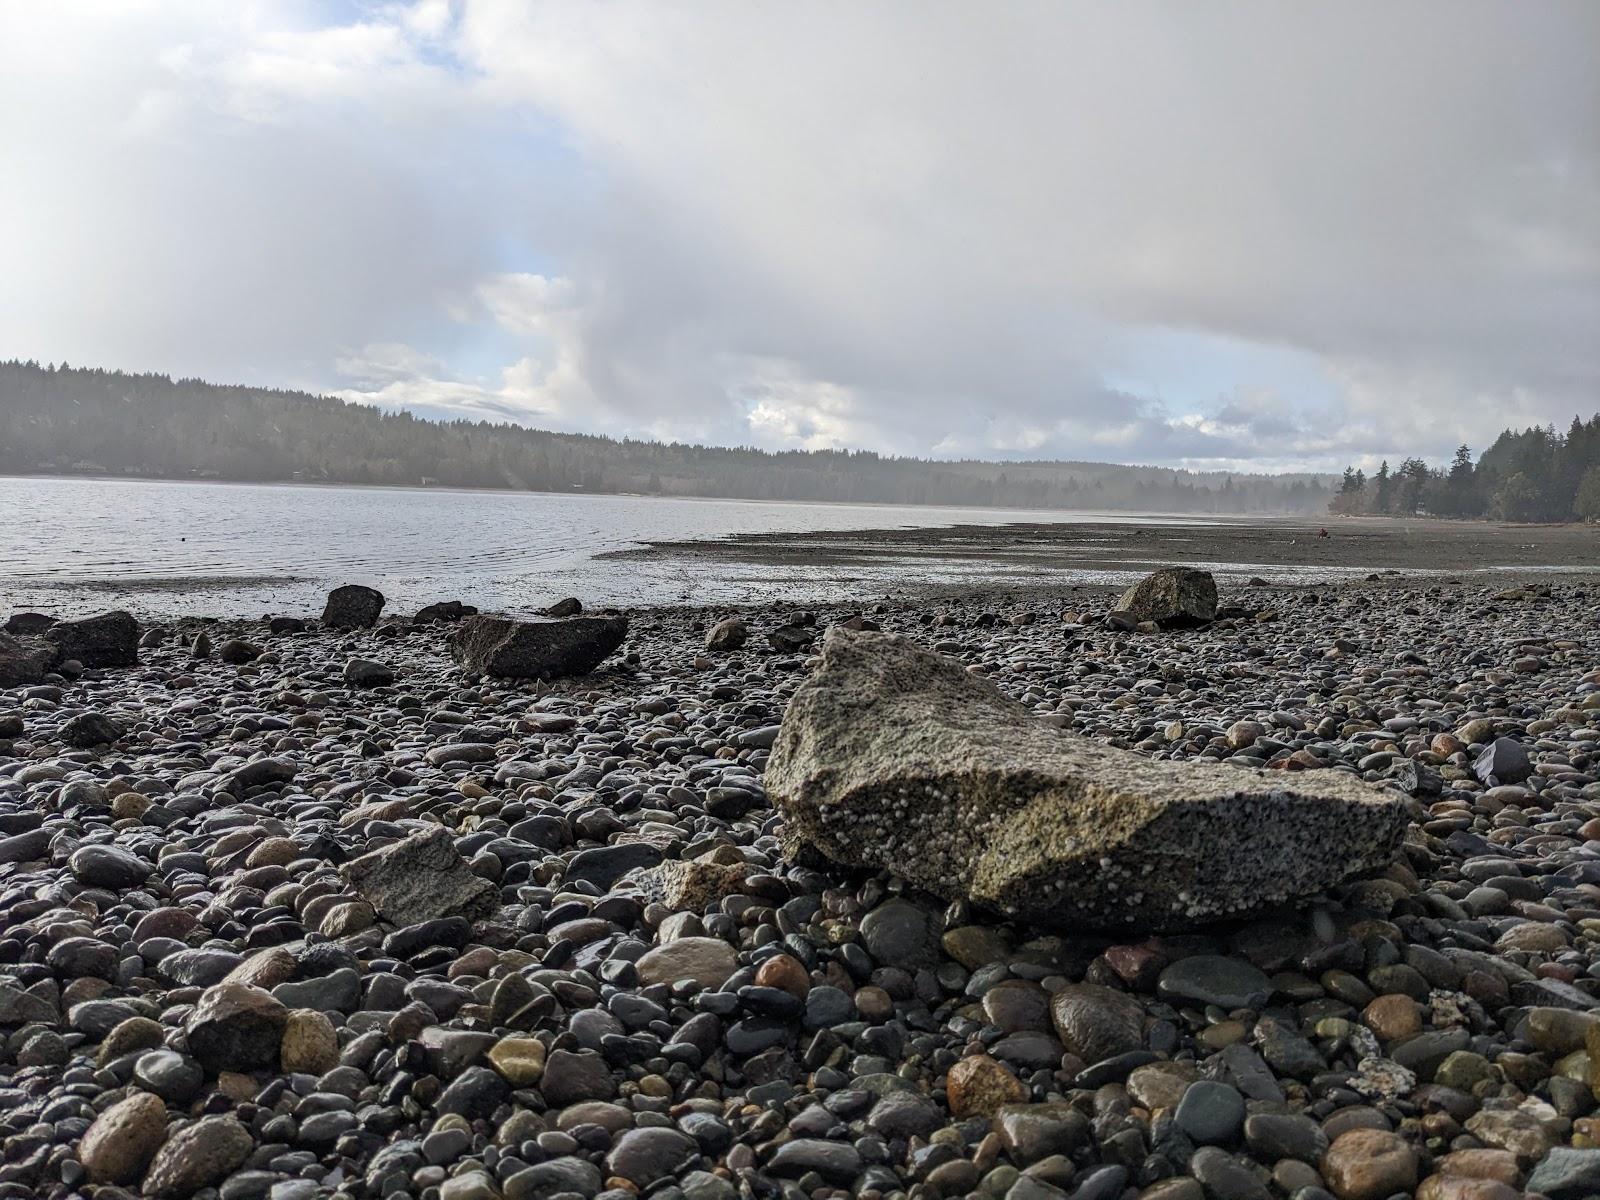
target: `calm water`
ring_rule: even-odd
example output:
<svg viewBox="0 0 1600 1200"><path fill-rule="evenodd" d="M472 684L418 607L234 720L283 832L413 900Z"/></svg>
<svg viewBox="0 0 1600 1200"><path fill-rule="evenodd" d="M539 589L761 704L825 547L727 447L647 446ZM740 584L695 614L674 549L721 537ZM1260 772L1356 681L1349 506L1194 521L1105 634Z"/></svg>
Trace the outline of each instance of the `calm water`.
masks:
<svg viewBox="0 0 1600 1200"><path fill-rule="evenodd" d="M367 583L383 591L397 612L449 597L493 609L524 610L573 593L592 605L746 601L776 594L818 600L841 594L882 595L910 582L949 581L981 569L981 564L895 557L878 567L852 568L847 578L795 566L745 567L708 579L703 566L667 559L608 559L595 556L653 541L701 540L741 533L823 531L1036 521L1140 522L1139 515L470 491L49 478L0 478L0 612L19 607L71 613L116 605L147 613L193 612L220 615L315 612L328 588L344 582Z"/></svg>

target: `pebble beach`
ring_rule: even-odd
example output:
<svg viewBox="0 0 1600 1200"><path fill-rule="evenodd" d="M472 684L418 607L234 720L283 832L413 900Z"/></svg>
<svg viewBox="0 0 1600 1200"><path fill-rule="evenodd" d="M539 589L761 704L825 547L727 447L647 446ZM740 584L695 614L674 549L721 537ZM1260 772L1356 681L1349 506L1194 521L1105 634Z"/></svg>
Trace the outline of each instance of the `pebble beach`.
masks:
<svg viewBox="0 0 1600 1200"><path fill-rule="evenodd" d="M1225 584L1219 619L1198 629L1144 632L1107 619L1116 594L1095 586L1027 593L971 590L863 605L632 609L623 645L590 674L538 684L468 674L448 653L449 623L385 614L373 628L330 630L313 621L142 619L137 666L61 669L0 694L0 1197L485 1200L980 1197L986 1200L1389 1200L1575 1200L1600 1194L1600 584L1580 576L1493 582L1389 577L1308 584ZM1386 869L1246 918L1158 936L1027 926L920 892L893 874L791 862L763 776L789 698L814 667L815 639L835 624L882 629L961 662L1058 729L1163 760L1221 759L1286 772L1341 771L1403 796L1410 817L1400 851ZM392 876L376 891L366 864L387 853ZM739 640L707 636L731 617L748 632Z"/></svg>

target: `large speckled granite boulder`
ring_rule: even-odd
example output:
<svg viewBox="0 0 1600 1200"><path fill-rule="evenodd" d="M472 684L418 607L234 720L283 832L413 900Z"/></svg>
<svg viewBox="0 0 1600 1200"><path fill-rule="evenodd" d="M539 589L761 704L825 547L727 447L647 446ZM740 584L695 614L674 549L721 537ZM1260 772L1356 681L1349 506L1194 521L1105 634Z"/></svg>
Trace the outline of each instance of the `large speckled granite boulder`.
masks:
<svg viewBox="0 0 1600 1200"><path fill-rule="evenodd" d="M1388 864L1407 825L1406 801L1397 793L1330 771L1293 774L1215 764L1159 762L1048 727L959 662L918 649L898 636L833 630L827 634L820 666L793 696L767 767L766 788L785 818L784 843L791 854L813 851L838 864L889 869L941 897L964 897L1010 915L1052 925L1171 930L1321 891L1351 875Z"/></svg>
<svg viewBox="0 0 1600 1200"><path fill-rule="evenodd" d="M1188 567L1170 567L1157 570L1127 590L1118 601L1116 609L1136 621L1151 621L1164 628L1181 628L1202 625L1215 619L1218 605L1217 591L1214 579L1210 572Z"/></svg>

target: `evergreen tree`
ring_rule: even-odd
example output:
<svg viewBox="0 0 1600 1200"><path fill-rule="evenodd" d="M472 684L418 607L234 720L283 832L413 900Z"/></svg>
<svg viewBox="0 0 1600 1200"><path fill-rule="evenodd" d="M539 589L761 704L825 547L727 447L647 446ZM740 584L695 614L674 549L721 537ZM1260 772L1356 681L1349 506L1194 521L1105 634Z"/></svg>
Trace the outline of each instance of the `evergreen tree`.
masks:
<svg viewBox="0 0 1600 1200"><path fill-rule="evenodd" d="M1392 511L1394 486L1389 470L1387 459L1381 462L1380 467L1374 478L1375 491L1372 511L1379 514L1387 514Z"/></svg>

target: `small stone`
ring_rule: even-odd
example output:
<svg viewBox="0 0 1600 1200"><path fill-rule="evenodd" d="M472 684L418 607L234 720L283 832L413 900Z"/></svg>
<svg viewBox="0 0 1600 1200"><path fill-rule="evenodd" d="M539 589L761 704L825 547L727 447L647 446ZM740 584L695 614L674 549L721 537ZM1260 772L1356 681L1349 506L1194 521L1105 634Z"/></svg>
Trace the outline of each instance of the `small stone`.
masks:
<svg viewBox="0 0 1600 1200"><path fill-rule="evenodd" d="M742 618L730 617L714 625L706 635L705 648L711 652L730 652L743 648L748 638L748 626Z"/></svg>
<svg viewBox="0 0 1600 1200"><path fill-rule="evenodd" d="M1158 992L1162 998L1178 1003L1214 1004L1226 1010L1262 1007L1271 996L1273 987L1266 975L1247 961L1218 955L1200 955L1182 959L1169 965L1159 977Z"/></svg>
<svg viewBox="0 0 1600 1200"><path fill-rule="evenodd" d="M207 989L185 1023L185 1030L190 1050L208 1071L214 1073L224 1070L249 1070L277 1065L289 1011L283 1003L264 990L244 984L225 982Z"/></svg>
<svg viewBox="0 0 1600 1200"><path fill-rule="evenodd" d="M688 980L698 983L702 988L713 989L721 987L738 967L738 954L731 945L717 938L701 937L683 937L652 949L638 959L635 965L641 982L647 985Z"/></svg>
<svg viewBox="0 0 1600 1200"><path fill-rule="evenodd" d="M1021 1165L1026 1166L1053 1155L1069 1156L1093 1139L1089 1119L1068 1104L1017 1104L1002 1106L993 1113L994 1127L1009 1155Z"/></svg>
<svg viewBox="0 0 1600 1200"><path fill-rule="evenodd" d="M699 1147L694 1139L676 1129L662 1128L637 1128L622 1132L604 1161L609 1176L624 1178L642 1189L659 1180L680 1175L699 1155Z"/></svg>
<svg viewBox="0 0 1600 1200"><path fill-rule="evenodd" d="M503 1038L489 1050L487 1057L492 1066L514 1087L524 1087L538 1083L544 1073L546 1052L545 1044L534 1038L511 1036Z"/></svg>
<svg viewBox="0 0 1600 1200"><path fill-rule="evenodd" d="M1068 985L1054 996L1051 1009L1055 1028L1066 1050L1093 1064L1120 1054L1143 1047L1144 1010L1137 1000L1125 993L1101 985L1087 984Z"/></svg>
<svg viewBox="0 0 1600 1200"><path fill-rule="evenodd" d="M215 1186L243 1163L255 1146L249 1130L232 1116L211 1116L193 1122L172 1135L156 1154L143 1183L143 1193L154 1200L181 1200L202 1189Z"/></svg>
<svg viewBox="0 0 1600 1200"><path fill-rule="evenodd" d="M167 1110L160 1098L147 1092L136 1092L103 1111L84 1134L78 1148L78 1157L86 1169L91 1182L98 1184L126 1184L137 1180L165 1140L167 1125Z"/></svg>
<svg viewBox="0 0 1600 1200"><path fill-rule="evenodd" d="M907 900L896 898L887 901L875 908L862 919L860 927L862 943L880 964L910 969L931 965L937 961L939 941L927 911Z"/></svg>
<svg viewBox="0 0 1600 1200"><path fill-rule="evenodd" d="M301 1073L322 1075L339 1064L339 1048L337 1034L332 1023L324 1013L310 1009L297 1009L289 1012L284 1026L280 1052L281 1068L286 1073Z"/></svg>
<svg viewBox="0 0 1600 1200"><path fill-rule="evenodd" d="M1237 1139L1245 1121L1246 1110L1244 1097L1230 1084L1209 1080L1200 1080L1186 1090L1174 1114L1176 1123L1194 1142L1205 1145L1217 1145L1229 1143Z"/></svg>
<svg viewBox="0 0 1600 1200"><path fill-rule="evenodd" d="M562 1107L588 1100L610 1100L616 1093L616 1083L605 1060L598 1053L557 1050L547 1055L539 1089L551 1106Z"/></svg>
<svg viewBox="0 0 1600 1200"><path fill-rule="evenodd" d="M376 661L357 657L347 660L342 670L342 679L346 686L357 688L372 688L393 686L396 677L394 670L387 665Z"/></svg>
<svg viewBox="0 0 1600 1200"><path fill-rule="evenodd" d="M340 868L341 875L386 920L403 927L447 916L460 916L470 921L491 915L499 908L499 892L492 882L476 874L458 852L449 830L437 826L355 858Z"/></svg>
<svg viewBox="0 0 1600 1200"><path fill-rule="evenodd" d="M1409 1037L1421 1032L1422 1024L1419 1006L1410 996L1394 993L1377 997L1363 1011L1362 1020L1380 1039L1387 1042Z"/></svg>
<svg viewBox="0 0 1600 1200"><path fill-rule="evenodd" d="M1555 1146L1537 1165L1527 1181L1527 1191L1548 1196L1552 1200L1590 1200L1600 1194L1600 1149L1575 1149Z"/></svg>
<svg viewBox="0 0 1600 1200"><path fill-rule="evenodd" d="M946 1093L951 1112L958 1120L973 1116L989 1117L1001 1106L1024 1103L1028 1098L1028 1090L1006 1066L987 1055L979 1054L963 1058L950 1069L946 1083Z"/></svg>
<svg viewBox="0 0 1600 1200"><path fill-rule="evenodd" d="M1395 1133L1376 1129L1353 1129L1341 1134L1332 1144L1322 1160L1321 1171L1338 1200L1385 1200L1393 1194L1410 1192L1417 1184L1418 1164L1415 1152Z"/></svg>

